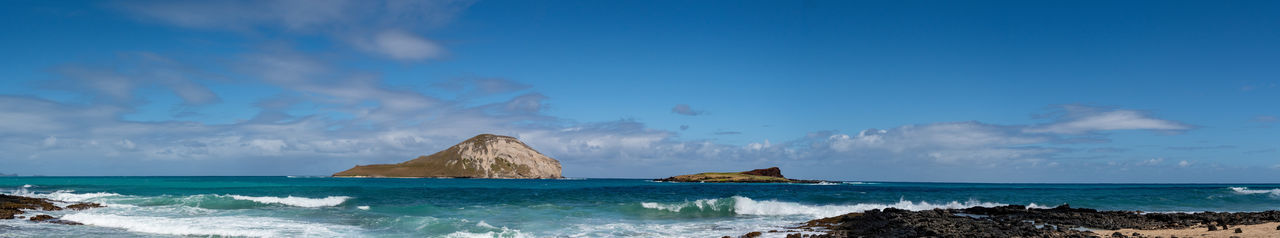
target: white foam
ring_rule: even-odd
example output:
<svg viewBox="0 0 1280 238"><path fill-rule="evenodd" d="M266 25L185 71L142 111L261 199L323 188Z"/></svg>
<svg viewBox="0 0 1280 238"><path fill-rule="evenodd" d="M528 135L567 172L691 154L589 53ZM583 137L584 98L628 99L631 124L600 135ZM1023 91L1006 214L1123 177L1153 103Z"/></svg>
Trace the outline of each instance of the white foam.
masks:
<svg viewBox="0 0 1280 238"><path fill-rule="evenodd" d="M974 207L991 207L1002 206L1007 204L985 202L971 200L964 202L952 201L947 203L933 204L926 202L915 202L904 200L891 204L869 203L862 203L847 205L809 205L791 202L785 202L773 200L759 201L750 198L738 196L729 198L733 203L732 209L735 214L744 215L771 216L804 216L816 218L829 217L856 212L862 212L877 209L893 208L916 211L935 209L956 209ZM640 203L645 208L679 212L685 208L696 207L700 210L708 210L717 211L722 209L720 204L727 201L720 199L702 199L697 201L672 204L652 203L648 202Z"/></svg>
<svg viewBox="0 0 1280 238"><path fill-rule="evenodd" d="M663 210L674 212L678 212L687 207L696 207L700 210L708 209L711 210L718 210L717 204L722 201L719 199L702 199L691 202L687 202L674 204L668 204L649 202L642 202L641 204L643 208Z"/></svg>
<svg viewBox="0 0 1280 238"><path fill-rule="evenodd" d="M1004 204L985 202L970 200L962 203L955 201L939 204L932 204L924 201L917 203L905 200L892 204L862 203L850 205L806 205L790 202L782 202L773 200L765 201L756 201L746 197L734 196L734 213L745 215L805 215L816 218L829 217L855 212L861 212L876 209L895 208L915 211L935 209L953 209L974 207L978 206L987 207L1003 206Z"/></svg>
<svg viewBox="0 0 1280 238"><path fill-rule="evenodd" d="M370 210L370 206L357 206L357 209L362 210Z"/></svg>
<svg viewBox="0 0 1280 238"><path fill-rule="evenodd" d="M34 193L27 190L25 186L21 189L13 192L11 195L31 197L39 198L43 198L60 201L73 202L81 202L93 200L97 200L98 198L124 196L120 194L103 192L87 193L74 193L74 190L60 190L50 193Z"/></svg>
<svg viewBox="0 0 1280 238"><path fill-rule="evenodd" d="M346 196L331 196L323 198L312 198L288 196L286 197L260 197L236 195L225 195L238 200L245 200L268 204L280 204L301 207L311 207L309 208L336 206L351 198Z"/></svg>
<svg viewBox="0 0 1280 238"><path fill-rule="evenodd" d="M499 231L490 231L482 233L476 233L460 231L449 234L443 237L456 238L493 238L497 237L508 238L515 238L534 237L534 236L522 233L521 231L514 229L510 229L505 227L501 227Z"/></svg>
<svg viewBox="0 0 1280 238"><path fill-rule="evenodd" d="M1045 206L1036 204L1037 203L1029 203L1031 204L1027 205L1027 208L1042 209L1051 209L1052 207Z"/></svg>
<svg viewBox="0 0 1280 238"><path fill-rule="evenodd" d="M24 188L31 188L36 186L29 184L25 184L21 187Z"/></svg>
<svg viewBox="0 0 1280 238"><path fill-rule="evenodd" d="M1271 196L1275 196L1280 197L1280 188L1267 190L1253 190L1246 187L1228 187L1233 191L1238 194L1270 194Z"/></svg>
<svg viewBox="0 0 1280 238"><path fill-rule="evenodd" d="M483 221L481 221L477 223L476 226L486 228L496 229L497 227L491 225Z"/></svg>
<svg viewBox="0 0 1280 238"><path fill-rule="evenodd" d="M89 225L124 229L135 232L174 235L218 236L277 237L335 237L348 236L359 231L358 227L339 225L306 223L282 219L262 217L234 216L176 218L138 216L128 216L88 213L75 213L66 215L61 219L79 222Z"/></svg>

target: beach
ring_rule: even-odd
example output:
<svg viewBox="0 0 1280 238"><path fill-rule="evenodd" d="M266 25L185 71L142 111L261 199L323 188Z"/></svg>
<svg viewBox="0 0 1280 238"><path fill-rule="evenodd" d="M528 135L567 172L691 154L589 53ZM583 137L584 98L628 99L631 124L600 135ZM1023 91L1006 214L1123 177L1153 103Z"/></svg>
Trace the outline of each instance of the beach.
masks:
<svg viewBox="0 0 1280 238"><path fill-rule="evenodd" d="M1219 238L1227 238L1231 237L1248 238L1280 237L1280 222L1270 222L1260 224L1235 226L1225 230L1219 229L1211 231L1206 227L1198 227L1178 229L1140 230L1131 229L1109 230L1100 230L1094 232L1102 236L1109 236L1115 233L1130 235L1137 233L1147 237L1196 237ZM1241 229L1240 233L1235 232L1236 229Z"/></svg>

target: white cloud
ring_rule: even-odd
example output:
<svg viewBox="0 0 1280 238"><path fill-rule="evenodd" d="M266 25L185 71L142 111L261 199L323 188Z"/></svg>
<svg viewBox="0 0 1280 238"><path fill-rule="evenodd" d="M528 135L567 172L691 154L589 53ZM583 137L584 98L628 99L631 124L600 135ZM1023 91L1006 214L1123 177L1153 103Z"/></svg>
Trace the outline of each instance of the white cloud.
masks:
<svg viewBox="0 0 1280 238"><path fill-rule="evenodd" d="M1183 160L1176 164L1180 167L1189 167L1192 163L1186 160Z"/></svg>
<svg viewBox="0 0 1280 238"><path fill-rule="evenodd" d="M1027 145L1050 142L1054 138L1046 136L1021 134L1016 128L972 122L950 122L919 125L908 125L885 130L875 129L862 130L858 135L834 134L826 137L826 146L835 152L848 155L884 155L891 158L920 159L944 163L964 163L988 165L992 163L1004 161L1036 159L1055 151L1050 149L1027 147Z"/></svg>
<svg viewBox="0 0 1280 238"><path fill-rule="evenodd" d="M400 60L421 60L438 58L444 56L444 49L436 43L421 37L401 31L395 30L389 30L378 33L364 42L360 43L361 48L374 53L381 54L390 58Z"/></svg>
<svg viewBox="0 0 1280 238"><path fill-rule="evenodd" d="M687 104L678 104L671 109L672 113L689 116L695 116L700 115L706 112L699 110L695 110Z"/></svg>
<svg viewBox="0 0 1280 238"><path fill-rule="evenodd" d="M141 98L135 95L136 90L149 87L160 87L168 90L182 99L184 106L198 106L219 102L220 98L200 82L206 80L187 66L170 59L148 52L119 53L119 57L107 67L88 67L80 65L64 65L53 70L62 77L59 80L48 84L50 88L84 94L93 98L99 103L136 104L141 103Z"/></svg>
<svg viewBox="0 0 1280 238"><path fill-rule="evenodd" d="M1131 110L1107 109L1072 105L1064 107L1063 115L1058 118L1058 122L1025 128L1024 131L1030 133L1043 133L1076 134L1102 131L1125 130L1151 130L1178 131L1191 129L1191 127L1181 123L1150 117L1140 112Z"/></svg>
<svg viewBox="0 0 1280 238"><path fill-rule="evenodd" d="M53 136L48 136L50 137L45 138L43 142L43 145L46 147L52 147L57 145L57 137Z"/></svg>
<svg viewBox="0 0 1280 238"><path fill-rule="evenodd" d="M396 60L420 60L438 58L444 54L444 49L437 43L411 33L426 31L451 22L462 11L469 7L474 1L423 1L401 0L376 1L334 0L281 0L233 1L182 1L122 2L118 7L145 20L153 20L180 27L231 31L251 33L261 30L279 30L287 33L304 35L309 34L327 35L346 42L359 49Z"/></svg>
<svg viewBox="0 0 1280 238"><path fill-rule="evenodd" d="M1161 164L1164 160L1163 158L1153 158L1136 163L1136 165L1141 166L1153 166Z"/></svg>

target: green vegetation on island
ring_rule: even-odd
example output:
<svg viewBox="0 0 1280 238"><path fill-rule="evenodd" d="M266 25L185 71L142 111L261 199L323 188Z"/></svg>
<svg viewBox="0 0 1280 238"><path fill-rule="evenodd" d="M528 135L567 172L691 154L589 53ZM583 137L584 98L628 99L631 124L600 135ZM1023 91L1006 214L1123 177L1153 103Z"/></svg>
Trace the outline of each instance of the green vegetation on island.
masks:
<svg viewBox="0 0 1280 238"><path fill-rule="evenodd" d="M755 170L740 172L712 172L675 176L663 179L657 179L654 181L667 182L692 182L715 183L819 183L827 181L815 180L801 180L785 178L781 173L780 169L776 167Z"/></svg>

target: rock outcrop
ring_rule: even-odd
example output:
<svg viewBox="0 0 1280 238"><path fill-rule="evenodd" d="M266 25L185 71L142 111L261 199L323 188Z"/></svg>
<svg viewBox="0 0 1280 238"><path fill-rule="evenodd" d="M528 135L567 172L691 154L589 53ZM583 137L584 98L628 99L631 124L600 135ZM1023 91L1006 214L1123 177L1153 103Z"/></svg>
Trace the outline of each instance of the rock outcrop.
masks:
<svg viewBox="0 0 1280 238"><path fill-rule="evenodd" d="M780 169L777 167L772 167L764 169L759 169L743 172L740 173L748 175L764 176L781 178L785 178L781 173Z"/></svg>
<svg viewBox="0 0 1280 238"><path fill-rule="evenodd" d="M1202 213L1144 213L1133 211L1102 211L1084 208L1074 208L1064 205L1049 209L1029 208L1017 204L997 207L976 207L961 209L940 209L911 211L893 208L879 209L814 220L787 232L786 237L811 237L815 238L838 237L1097 237L1104 235L1119 237L1129 236L1112 230L1129 229L1154 231L1164 229L1207 229L1214 232L1218 226L1254 225L1280 221L1280 211L1225 213L1206 212ZM827 234L800 234L804 232L822 231ZM1134 237L1151 237L1131 232Z"/></svg>
<svg viewBox="0 0 1280 238"><path fill-rule="evenodd" d="M715 183L819 183L827 181L815 180L804 180L790 179L783 177L779 168L775 167L764 169L758 169L744 172L728 173L715 172L676 176L663 179L656 179L653 181L668 182L692 182Z"/></svg>
<svg viewBox="0 0 1280 238"><path fill-rule="evenodd" d="M32 210L55 211L63 210L63 208L53 204L53 200L38 198L0 194L0 219L7 219L24 218L16 215L25 213L25 210ZM43 214L38 214L27 219L34 222L44 222L71 225L83 225L77 222L61 220L49 215ZM78 210L82 210L92 208L105 207L100 204L94 203L78 203L68 206L69 209Z"/></svg>
<svg viewBox="0 0 1280 238"><path fill-rule="evenodd" d="M335 177L425 177L448 178L494 178L539 179L561 178L561 166L558 161L542 154L513 137L488 134L481 134L464 141L445 150L426 156L421 156L415 159L396 164L362 165L334 174Z"/></svg>

